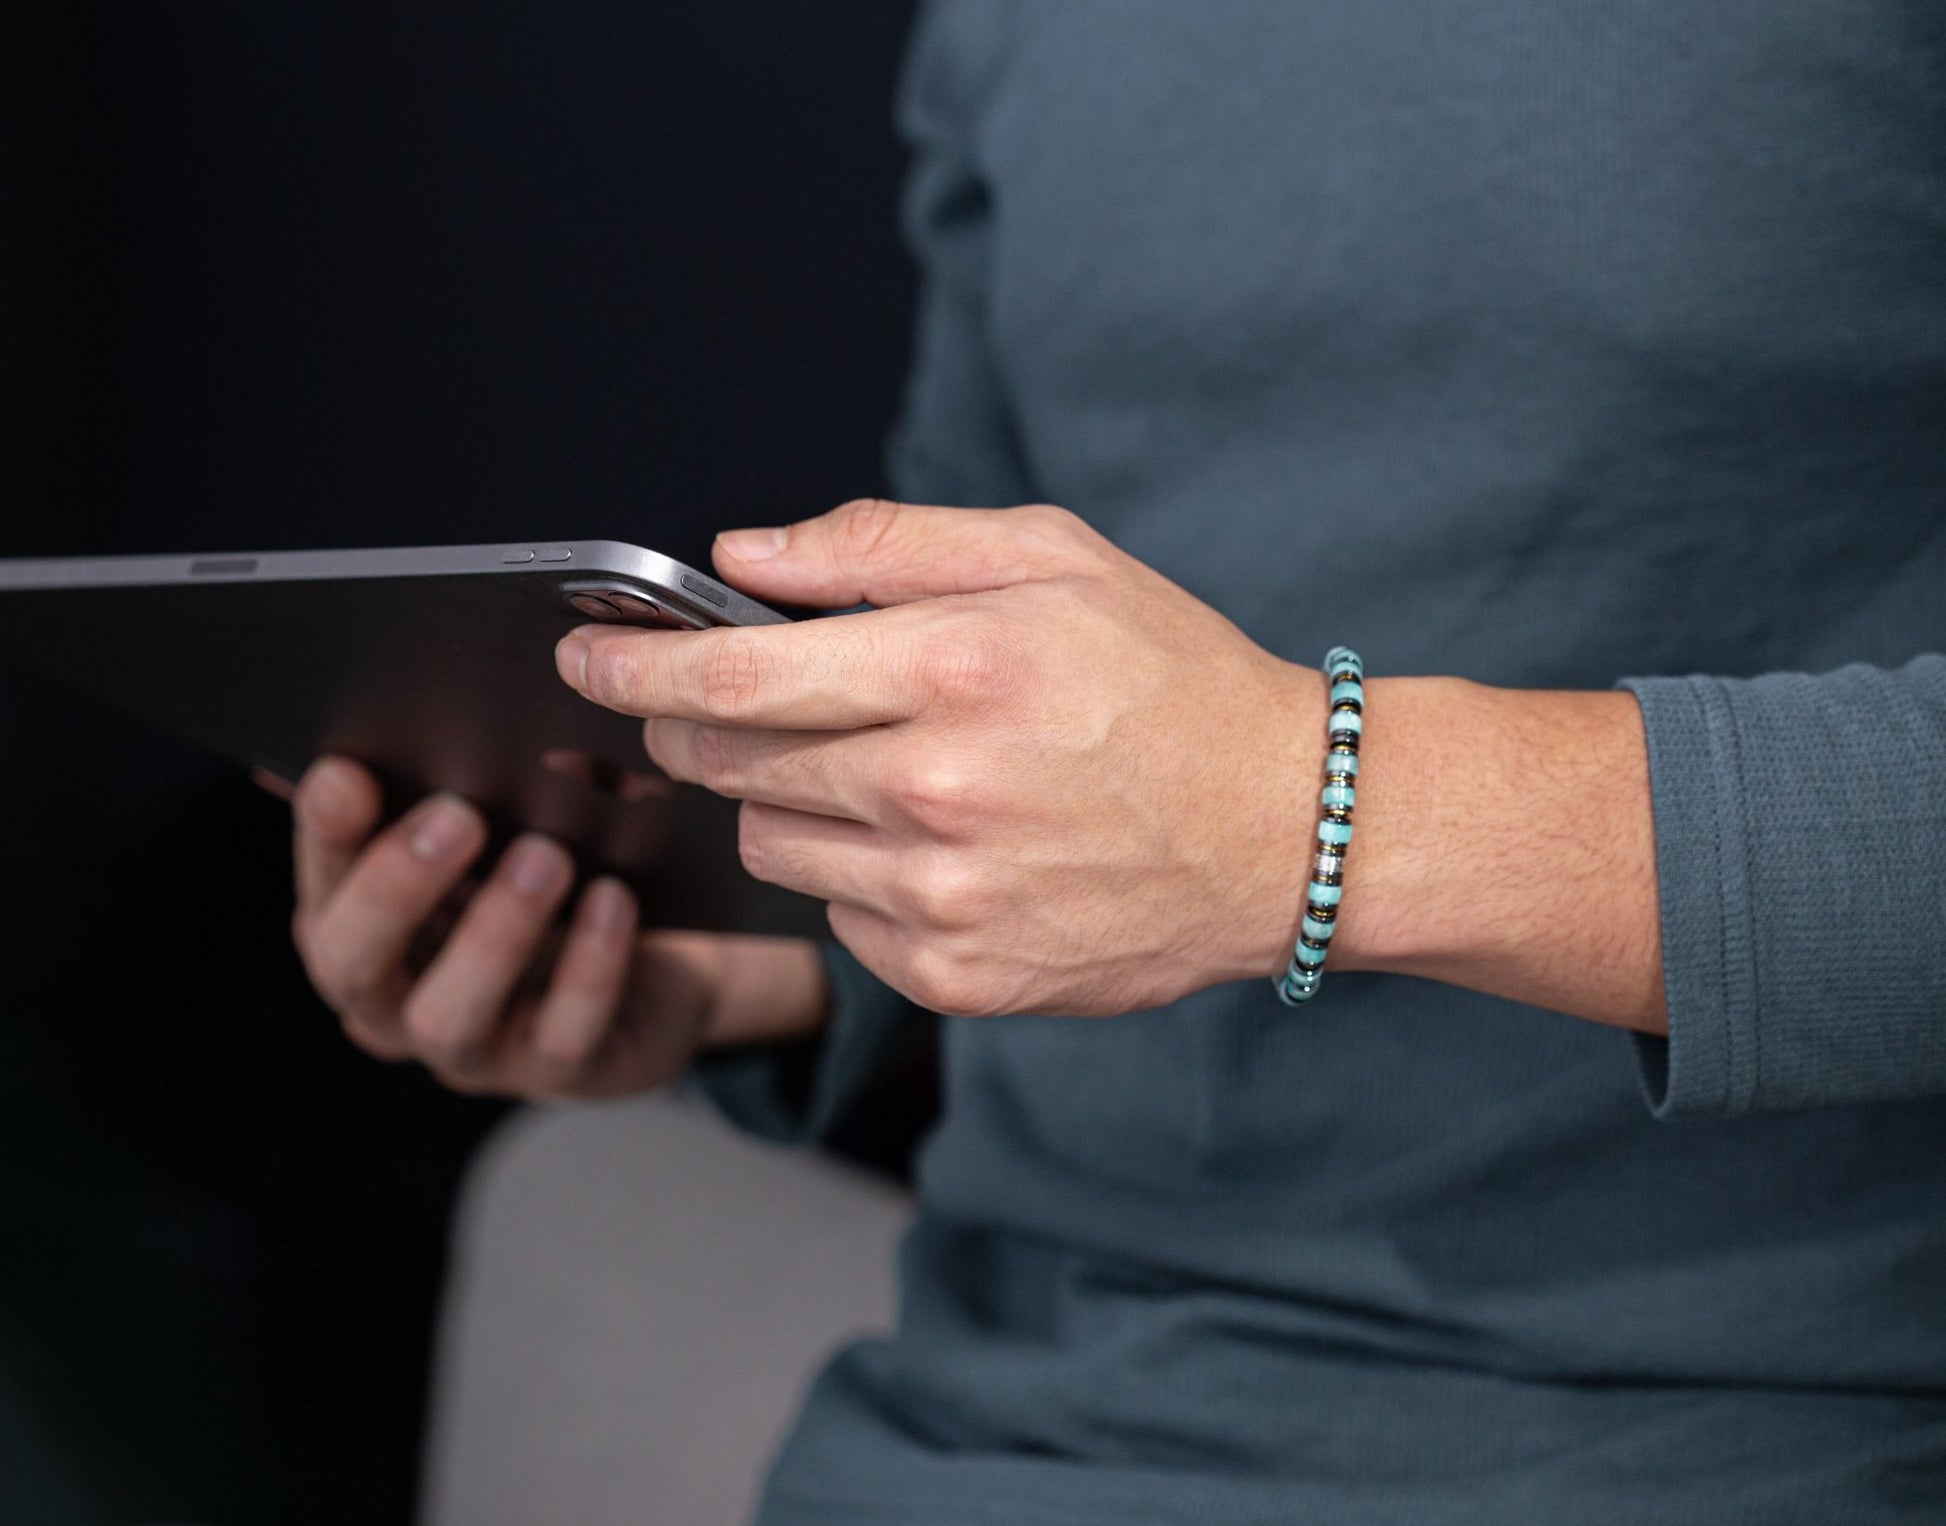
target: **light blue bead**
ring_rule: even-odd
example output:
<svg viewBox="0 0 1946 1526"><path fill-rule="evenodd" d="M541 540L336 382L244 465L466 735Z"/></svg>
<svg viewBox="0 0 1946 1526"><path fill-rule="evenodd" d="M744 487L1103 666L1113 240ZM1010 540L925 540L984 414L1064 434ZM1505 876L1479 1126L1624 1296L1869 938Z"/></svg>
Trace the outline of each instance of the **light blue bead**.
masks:
<svg viewBox="0 0 1946 1526"><path fill-rule="evenodd" d="M1355 805L1355 788L1349 785L1332 784L1324 786L1321 792L1321 803L1326 806L1341 806L1349 808Z"/></svg>
<svg viewBox="0 0 1946 1526"><path fill-rule="evenodd" d="M1332 711L1328 717L1327 731L1350 731L1362 736L1363 720L1361 713L1350 711Z"/></svg>
<svg viewBox="0 0 1946 1526"><path fill-rule="evenodd" d="M1348 845L1352 835L1352 827L1350 823L1325 820L1318 824L1318 838L1321 843L1340 845Z"/></svg>
<svg viewBox="0 0 1946 1526"><path fill-rule="evenodd" d="M1320 921L1307 913L1302 920L1301 926L1304 936L1319 942L1329 942L1334 927L1333 923Z"/></svg>
<svg viewBox="0 0 1946 1526"><path fill-rule="evenodd" d="M1339 669L1348 668L1353 669L1363 676L1363 661L1354 650L1343 646L1335 646L1327 652L1324 662L1324 671L1328 674Z"/></svg>
<svg viewBox="0 0 1946 1526"><path fill-rule="evenodd" d="M1356 701L1362 705L1364 698L1362 683L1356 680L1340 680L1332 685L1329 694L1329 702L1334 705L1346 699Z"/></svg>
<svg viewBox="0 0 1946 1526"><path fill-rule="evenodd" d="M1314 970L1322 966L1327 950L1314 948L1299 944L1295 949L1293 957L1295 962L1303 968Z"/></svg>
<svg viewBox="0 0 1946 1526"><path fill-rule="evenodd" d="M1335 906L1340 903L1343 891L1342 885L1329 885L1314 880L1308 887L1308 899L1320 905Z"/></svg>
<svg viewBox="0 0 1946 1526"><path fill-rule="evenodd" d="M1356 777L1359 771L1359 760L1356 754L1327 750L1324 767L1327 774L1338 773Z"/></svg>

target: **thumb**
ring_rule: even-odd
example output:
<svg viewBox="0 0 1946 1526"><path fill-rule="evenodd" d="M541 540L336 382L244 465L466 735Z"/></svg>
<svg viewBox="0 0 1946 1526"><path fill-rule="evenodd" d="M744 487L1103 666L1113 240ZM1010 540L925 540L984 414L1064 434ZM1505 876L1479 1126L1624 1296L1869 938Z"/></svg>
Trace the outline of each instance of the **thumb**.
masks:
<svg viewBox="0 0 1946 1526"><path fill-rule="evenodd" d="M1098 561L1108 544L1069 511L1042 505L999 510L950 508L861 499L788 527L730 531L717 536L712 557L720 575L755 597L824 608L841 608L865 602L880 607L943 595L974 592L1070 574Z"/></svg>

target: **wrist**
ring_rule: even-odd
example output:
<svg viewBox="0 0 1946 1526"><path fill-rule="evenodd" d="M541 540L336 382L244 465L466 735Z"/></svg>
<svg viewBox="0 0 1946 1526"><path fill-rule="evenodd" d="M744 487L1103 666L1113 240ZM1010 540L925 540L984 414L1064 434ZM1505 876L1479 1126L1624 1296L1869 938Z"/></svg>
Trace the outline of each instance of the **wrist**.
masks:
<svg viewBox="0 0 1946 1526"><path fill-rule="evenodd" d="M1243 780L1251 795L1242 812L1246 873L1236 877L1237 900L1227 922L1229 958L1216 979L1264 978L1284 970L1305 906L1307 885L1315 851L1329 708L1327 677L1317 668L1280 661L1273 677L1271 701L1262 709L1266 745Z"/></svg>
<svg viewBox="0 0 1946 1526"><path fill-rule="evenodd" d="M1584 1018L1654 1032L1665 1027L1653 829L1642 726L1635 699L1625 692L1515 690L1437 677L1380 679L1370 682L1355 832L1331 957L1335 969L1383 971L1435 979Z"/></svg>
<svg viewBox="0 0 1946 1526"><path fill-rule="evenodd" d="M716 948L715 992L703 1023L702 1044L710 1048L786 1041L812 1037L824 1028L829 1020L831 999L827 977L815 943L807 939L726 935L713 940Z"/></svg>
<svg viewBox="0 0 1946 1526"><path fill-rule="evenodd" d="M1497 737L1483 704L1494 691L1460 678L1436 676L1368 678L1354 838L1344 866L1345 885L1332 944L1333 969L1426 973L1455 951L1467 932L1463 917L1469 903L1466 837L1474 831L1503 832L1508 824L1500 803L1507 797L1483 785L1478 762L1498 744L1513 745L1511 737Z"/></svg>

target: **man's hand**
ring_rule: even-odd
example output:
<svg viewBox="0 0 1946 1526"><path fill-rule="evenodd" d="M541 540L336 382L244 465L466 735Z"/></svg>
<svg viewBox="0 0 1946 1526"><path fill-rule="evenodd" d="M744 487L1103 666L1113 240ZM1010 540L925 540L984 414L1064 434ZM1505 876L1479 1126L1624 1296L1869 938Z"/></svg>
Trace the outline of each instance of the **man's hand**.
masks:
<svg viewBox="0 0 1946 1526"><path fill-rule="evenodd" d="M369 773L343 759L323 759L300 782L294 799L297 890L294 936L314 984L358 1045L384 1059L419 1060L458 1090L537 1096L612 1096L658 1086L678 1076L702 1042L729 1042L815 1031L825 1003L822 971L812 945L799 941L637 931L635 899L617 880L597 879L582 892L564 929L555 924L573 889L573 866L562 847L539 835L517 840L476 889L465 883L486 845L486 827L476 811L452 796L432 796L378 835L381 793Z"/></svg>
<svg viewBox="0 0 1946 1526"><path fill-rule="evenodd" d="M1056 507L972 511L861 501L785 530L744 531L718 539L715 561L721 575L758 597L830 608L870 602L871 612L790 626L675 633L583 627L562 641L557 658L565 680L597 702L646 719L647 751L667 772L741 801L741 856L755 876L829 901L832 931L875 973L922 1004L947 1013L1118 1013L1158 1005L1218 981L1271 973L1288 955L1308 871L1326 696L1320 675L1272 657L1216 612Z"/></svg>

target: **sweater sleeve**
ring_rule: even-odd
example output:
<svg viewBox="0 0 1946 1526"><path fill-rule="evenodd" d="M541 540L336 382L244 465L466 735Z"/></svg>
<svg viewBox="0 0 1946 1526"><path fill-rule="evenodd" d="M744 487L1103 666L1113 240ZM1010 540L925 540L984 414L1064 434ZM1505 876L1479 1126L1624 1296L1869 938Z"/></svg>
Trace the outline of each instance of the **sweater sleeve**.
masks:
<svg viewBox="0 0 1946 1526"><path fill-rule="evenodd" d="M1854 664L1820 675L1776 673L1748 679L1650 677L1621 680L1641 705L1648 739L1669 1037L1637 1040L1643 1078L1656 1115L1718 1114L1946 1094L1946 656L1925 654L1893 670Z"/></svg>
<svg viewBox="0 0 1946 1526"><path fill-rule="evenodd" d="M692 1083L734 1123L756 1136L787 1144L809 1144L825 1138L885 1060L915 1038L916 1027L937 1019L879 981L840 946L832 942L820 949L831 991L832 1016L818 1038L800 1043L724 1049L708 1053L693 1067Z"/></svg>

